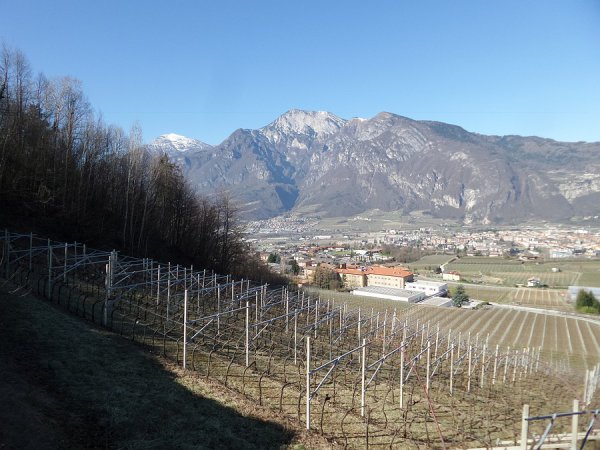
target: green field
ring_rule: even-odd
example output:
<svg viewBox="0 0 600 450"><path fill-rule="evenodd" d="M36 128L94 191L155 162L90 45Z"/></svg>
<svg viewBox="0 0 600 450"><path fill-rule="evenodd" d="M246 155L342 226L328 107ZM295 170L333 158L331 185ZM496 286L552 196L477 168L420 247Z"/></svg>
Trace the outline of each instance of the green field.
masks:
<svg viewBox="0 0 600 450"><path fill-rule="evenodd" d="M465 257L454 261L447 266L447 271L458 271L466 281L481 282L487 284L494 284L506 286L513 286L519 284L526 284L528 278L533 277L539 278L541 283L556 288L565 288L570 285L600 286L600 260L573 260L567 261L557 260L538 262L526 262L484 257ZM560 272L553 272L552 268L558 268Z"/></svg>
<svg viewBox="0 0 600 450"><path fill-rule="evenodd" d="M409 263L408 265L412 270L429 269L430 267L434 268L446 263L456 257L453 255L438 254L434 255L428 255L423 257L419 260L415 262Z"/></svg>

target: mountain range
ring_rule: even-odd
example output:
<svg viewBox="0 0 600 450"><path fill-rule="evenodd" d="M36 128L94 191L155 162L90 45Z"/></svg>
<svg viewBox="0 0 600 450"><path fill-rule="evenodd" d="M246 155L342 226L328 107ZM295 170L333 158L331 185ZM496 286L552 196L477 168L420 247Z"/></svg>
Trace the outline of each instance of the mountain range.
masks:
<svg viewBox="0 0 600 450"><path fill-rule="evenodd" d="M260 129L238 129L219 145L211 146L200 141L173 134L162 135L146 147L151 151L166 153L181 166L185 176L201 193L211 194L218 190L227 190L249 218L266 218L289 212L336 217L347 217L374 209L405 214L419 210L434 217L455 219L468 223L517 223L532 219L555 221L589 218L600 214L600 143L560 142L539 137L491 136L469 132L458 126L439 122L414 120L383 111L370 119L355 118L346 120L327 112L290 110Z"/></svg>

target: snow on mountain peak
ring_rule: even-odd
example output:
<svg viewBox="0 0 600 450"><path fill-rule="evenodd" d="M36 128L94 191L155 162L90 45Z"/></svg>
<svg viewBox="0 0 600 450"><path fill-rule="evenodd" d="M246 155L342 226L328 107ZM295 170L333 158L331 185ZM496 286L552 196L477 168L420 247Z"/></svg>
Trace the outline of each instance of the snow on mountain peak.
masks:
<svg viewBox="0 0 600 450"><path fill-rule="evenodd" d="M198 140L173 133L168 133L160 136L148 145L149 148L169 153L172 152L184 152L192 150L202 150L211 147L210 145Z"/></svg>
<svg viewBox="0 0 600 450"><path fill-rule="evenodd" d="M334 133L346 123L346 120L340 118L326 111L308 111L293 109L288 111L279 117L272 123L261 129L268 134L271 132L305 134L326 135Z"/></svg>

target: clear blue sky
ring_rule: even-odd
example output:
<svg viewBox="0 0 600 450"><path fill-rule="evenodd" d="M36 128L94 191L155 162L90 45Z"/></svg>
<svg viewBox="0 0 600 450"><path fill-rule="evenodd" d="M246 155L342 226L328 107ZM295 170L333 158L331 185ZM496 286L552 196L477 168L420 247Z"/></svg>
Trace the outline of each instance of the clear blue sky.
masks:
<svg viewBox="0 0 600 450"><path fill-rule="evenodd" d="M175 132L213 144L220 142L237 128L259 128L289 109L327 110L342 117L371 117L383 110L414 118L450 122L479 133L537 135L562 140L600 141L600 0L417 1L413 0L343 1L117 0L0 0L0 41L25 53L34 70L53 76L69 75L81 80L91 104L102 113L106 121L127 129L138 120L148 141L162 133Z"/></svg>

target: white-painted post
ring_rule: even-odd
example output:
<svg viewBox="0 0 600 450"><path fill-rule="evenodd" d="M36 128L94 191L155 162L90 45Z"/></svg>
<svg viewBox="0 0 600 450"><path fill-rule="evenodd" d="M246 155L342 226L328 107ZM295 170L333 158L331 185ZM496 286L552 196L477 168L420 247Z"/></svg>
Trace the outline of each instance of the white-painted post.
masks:
<svg viewBox="0 0 600 450"><path fill-rule="evenodd" d="M485 366L485 360L487 348L487 344L484 344L482 354L482 365L481 370L480 387L483 388L484 386Z"/></svg>
<svg viewBox="0 0 600 450"><path fill-rule="evenodd" d="M507 350L504 367L503 375L503 379L502 383L505 384L506 384L507 371L508 367L510 350L510 345Z"/></svg>
<svg viewBox="0 0 600 450"><path fill-rule="evenodd" d="M472 346L469 345L468 350L468 368L467 387L467 392L470 392L471 384L471 378L472 358Z"/></svg>
<svg viewBox="0 0 600 450"><path fill-rule="evenodd" d="M365 388L366 380L366 339L363 339L362 350L362 355L361 382L362 380L361 387L361 417L364 417L365 413L365 402L366 386Z"/></svg>
<svg viewBox="0 0 600 450"><path fill-rule="evenodd" d="M451 396L453 393L453 379L454 367L453 369L454 363L454 344L451 345L450 356L450 379L449 390Z"/></svg>
<svg viewBox="0 0 600 450"><path fill-rule="evenodd" d="M103 311L103 325L106 326L108 325L108 301L110 294L110 257L109 259L109 263L105 265L106 274L105 285L106 289L105 290L105 295Z"/></svg>
<svg viewBox="0 0 600 450"><path fill-rule="evenodd" d="M528 427L529 423L527 419L528 419L529 415L529 407L528 403L523 405L522 418L521 436L520 445L520 450L527 450L528 448L527 442L528 436Z"/></svg>
<svg viewBox="0 0 600 450"><path fill-rule="evenodd" d="M430 354L431 344L429 340L427 342L427 358L426 365L427 363L426 370L426 392L429 392L430 382Z"/></svg>
<svg viewBox="0 0 600 450"><path fill-rule="evenodd" d="M317 329L318 317L318 313L320 305L320 297L316 300L315 309L314 330L314 334L316 340L317 337Z"/></svg>
<svg viewBox="0 0 600 450"><path fill-rule="evenodd" d="M492 385L495 385L496 381L497 369L498 356L499 350L499 346L498 344L496 345L494 363L493 370Z"/></svg>
<svg viewBox="0 0 600 450"><path fill-rule="evenodd" d="M246 300L246 313L245 328L246 326L245 333L245 359L246 367L250 366L249 365L249 311L249 302L250 301Z"/></svg>
<svg viewBox="0 0 600 450"><path fill-rule="evenodd" d="M286 290L286 292L284 293L286 300L285 299L286 310L286 335L289 331L289 295Z"/></svg>
<svg viewBox="0 0 600 450"><path fill-rule="evenodd" d="M514 362L512 379L512 383L515 383L516 379L516 375L518 362L519 356L519 352L517 351L515 355Z"/></svg>
<svg viewBox="0 0 600 450"><path fill-rule="evenodd" d="M187 288L184 292L184 306L183 329L183 369L186 369L187 349L187 326L188 296L188 292Z"/></svg>
<svg viewBox="0 0 600 450"><path fill-rule="evenodd" d="M403 406L403 401L404 381L404 371L405 349L405 343L403 340L401 344L400 365L400 407L402 410Z"/></svg>
<svg viewBox="0 0 600 450"><path fill-rule="evenodd" d="M310 336L307 335L306 338L306 429L310 431Z"/></svg>
<svg viewBox="0 0 600 450"><path fill-rule="evenodd" d="M197 295L197 314L201 313L200 312L200 274L198 274L197 277L197 288L198 286Z"/></svg>
<svg viewBox="0 0 600 450"><path fill-rule="evenodd" d="M160 302L160 279L161 267L162 266L158 265L157 272L157 282L156 301L156 305L158 306Z"/></svg>
<svg viewBox="0 0 600 450"><path fill-rule="evenodd" d="M294 365L297 365L297 323L298 313L296 309L294 316Z"/></svg>
<svg viewBox="0 0 600 450"><path fill-rule="evenodd" d="M385 355L386 339L386 328L387 314L387 310L386 310L383 324L383 328L382 347L382 356Z"/></svg>
<svg viewBox="0 0 600 450"><path fill-rule="evenodd" d="M439 321L437 324L436 335L434 353L434 359L437 359L438 348L439 332L440 329L439 325Z"/></svg>
<svg viewBox="0 0 600 450"><path fill-rule="evenodd" d="M571 443L570 450L577 450L578 432L578 420L579 414L574 414L572 417ZM576 413L579 412L579 402L576 398L573 401L573 412Z"/></svg>
<svg viewBox="0 0 600 450"><path fill-rule="evenodd" d="M167 295L166 316L166 323L168 326L169 322L169 318L170 298L171 278L171 264L169 261L168 266L167 287Z"/></svg>
<svg viewBox="0 0 600 450"><path fill-rule="evenodd" d="M220 304L221 298L220 283L217 287L217 334L220 334Z"/></svg>
<svg viewBox="0 0 600 450"><path fill-rule="evenodd" d="M359 306L358 313L357 332L358 338L358 342L360 345L361 339L361 309Z"/></svg>

